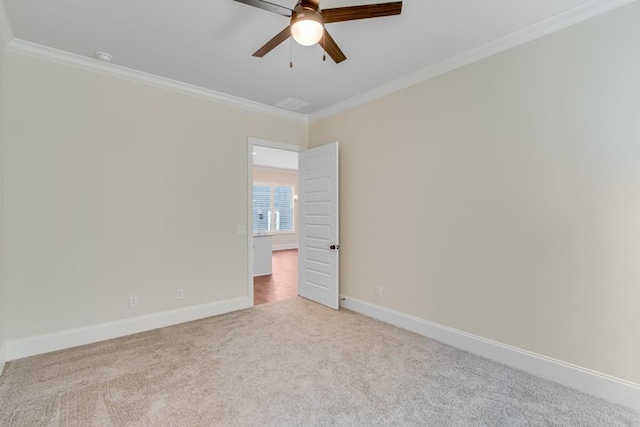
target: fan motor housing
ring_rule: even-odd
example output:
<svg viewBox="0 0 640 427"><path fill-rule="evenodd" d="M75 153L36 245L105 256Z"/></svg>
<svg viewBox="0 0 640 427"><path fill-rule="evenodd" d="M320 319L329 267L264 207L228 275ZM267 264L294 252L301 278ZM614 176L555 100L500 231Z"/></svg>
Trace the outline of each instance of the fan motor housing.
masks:
<svg viewBox="0 0 640 427"><path fill-rule="evenodd" d="M315 2L306 0L299 0L294 9L295 12L299 5L300 6L305 9L309 9L311 10L318 11L319 6L319 2Z"/></svg>

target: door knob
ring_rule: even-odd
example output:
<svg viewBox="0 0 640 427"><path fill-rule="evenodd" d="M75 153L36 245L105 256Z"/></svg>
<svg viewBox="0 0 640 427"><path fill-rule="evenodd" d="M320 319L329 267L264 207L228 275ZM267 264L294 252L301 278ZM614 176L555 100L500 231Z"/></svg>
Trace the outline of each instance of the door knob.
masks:
<svg viewBox="0 0 640 427"><path fill-rule="evenodd" d="M340 246L338 245L331 245L330 248L332 250L339 250L340 248Z"/></svg>

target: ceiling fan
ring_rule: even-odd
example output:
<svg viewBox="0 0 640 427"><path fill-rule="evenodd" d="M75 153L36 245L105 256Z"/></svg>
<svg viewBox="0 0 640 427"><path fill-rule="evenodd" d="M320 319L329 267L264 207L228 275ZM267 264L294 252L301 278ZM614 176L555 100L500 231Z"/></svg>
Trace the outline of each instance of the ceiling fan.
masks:
<svg viewBox="0 0 640 427"><path fill-rule="evenodd" d="M402 8L402 1L325 9L319 7L320 0L299 0L293 10L264 0L235 0L235 1L263 9L290 18L290 24L252 55L261 58L290 37L293 37L300 45L309 46L319 43L329 56L337 63L344 61L346 57L335 41L324 27L325 24L362 19L399 15Z"/></svg>

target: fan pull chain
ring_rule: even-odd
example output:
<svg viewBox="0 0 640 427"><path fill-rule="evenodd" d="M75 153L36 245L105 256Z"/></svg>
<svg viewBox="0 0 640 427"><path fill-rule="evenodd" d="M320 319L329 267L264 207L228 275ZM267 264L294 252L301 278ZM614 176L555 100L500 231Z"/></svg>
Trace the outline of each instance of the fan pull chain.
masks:
<svg viewBox="0 0 640 427"><path fill-rule="evenodd" d="M325 39L326 31L323 26L322 44L323 50L323 56L322 60L325 61L326 61L326 41L325 43L326 37Z"/></svg>
<svg viewBox="0 0 640 427"><path fill-rule="evenodd" d="M293 68L292 56L292 52L293 40L294 39L290 38L290 68Z"/></svg>

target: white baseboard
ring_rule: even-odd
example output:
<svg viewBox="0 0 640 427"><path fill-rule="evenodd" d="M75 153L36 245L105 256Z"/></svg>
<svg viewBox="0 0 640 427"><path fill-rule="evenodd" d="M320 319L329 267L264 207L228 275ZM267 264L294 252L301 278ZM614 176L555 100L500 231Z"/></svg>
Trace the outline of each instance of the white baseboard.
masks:
<svg viewBox="0 0 640 427"><path fill-rule="evenodd" d="M272 251L289 250L294 249L298 249L298 244L296 243L291 243L293 244L288 244L272 245Z"/></svg>
<svg viewBox="0 0 640 427"><path fill-rule="evenodd" d="M618 404L640 411L640 385L629 382L578 366L474 335L413 316L343 295L342 307L398 327L433 339L452 346L527 372Z"/></svg>
<svg viewBox="0 0 640 427"><path fill-rule="evenodd" d="M238 310L250 307L248 297L241 297L222 301L188 307L127 319L68 330L10 341L5 343L7 361L18 359L35 355L97 342L182 323Z"/></svg>

